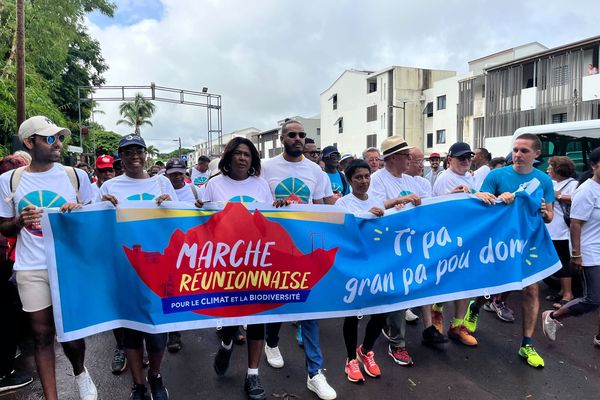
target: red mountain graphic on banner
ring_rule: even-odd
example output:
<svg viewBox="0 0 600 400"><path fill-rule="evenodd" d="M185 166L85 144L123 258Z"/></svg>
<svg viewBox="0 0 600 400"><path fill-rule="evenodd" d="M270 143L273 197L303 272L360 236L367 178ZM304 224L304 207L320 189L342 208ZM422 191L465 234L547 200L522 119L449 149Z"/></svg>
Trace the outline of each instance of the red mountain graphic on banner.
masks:
<svg viewBox="0 0 600 400"><path fill-rule="evenodd" d="M164 312L192 311L199 314L216 317L229 317L249 315L273 309L290 302L305 301L310 291L332 267L338 248L328 250L316 249L305 255L297 248L288 232L280 224L268 220L258 211L252 213L239 203L228 203L224 210L215 214L205 223L187 231L175 230L164 253L143 251L139 245L134 245L132 249L124 247L127 258L145 284L162 299Z"/></svg>

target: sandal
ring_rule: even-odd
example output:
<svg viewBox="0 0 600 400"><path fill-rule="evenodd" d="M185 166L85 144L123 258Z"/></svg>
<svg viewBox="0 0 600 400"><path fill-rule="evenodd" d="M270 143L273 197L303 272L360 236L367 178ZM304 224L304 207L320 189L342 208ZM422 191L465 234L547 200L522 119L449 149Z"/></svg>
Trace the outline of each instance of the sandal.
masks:
<svg viewBox="0 0 600 400"><path fill-rule="evenodd" d="M553 302L558 302L562 299L562 295L560 294L550 294L552 295L547 295L545 298L545 300Z"/></svg>
<svg viewBox="0 0 600 400"><path fill-rule="evenodd" d="M553 304L553 308L558 310L559 309L563 307L565 305L572 300L561 299L561 300Z"/></svg>

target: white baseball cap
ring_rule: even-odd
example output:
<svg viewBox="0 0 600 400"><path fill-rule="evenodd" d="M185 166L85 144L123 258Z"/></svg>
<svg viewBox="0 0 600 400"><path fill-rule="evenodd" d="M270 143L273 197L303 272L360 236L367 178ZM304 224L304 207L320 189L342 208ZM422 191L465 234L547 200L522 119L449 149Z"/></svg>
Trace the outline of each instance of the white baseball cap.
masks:
<svg viewBox="0 0 600 400"><path fill-rule="evenodd" d="M42 116L34 116L24 121L20 126L18 132L19 141L24 142L25 139L34 135L45 136L53 136L59 133L63 133L65 135L70 135L71 133L69 129L60 127L53 123L48 117Z"/></svg>

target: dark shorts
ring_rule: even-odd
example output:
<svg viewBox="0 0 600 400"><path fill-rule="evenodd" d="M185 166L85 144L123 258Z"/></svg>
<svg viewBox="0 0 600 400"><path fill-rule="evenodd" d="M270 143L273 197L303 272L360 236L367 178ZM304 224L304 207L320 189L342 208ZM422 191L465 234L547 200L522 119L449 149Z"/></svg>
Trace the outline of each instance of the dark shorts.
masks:
<svg viewBox="0 0 600 400"><path fill-rule="evenodd" d="M553 275L557 278L562 278L573 277L573 270L570 265L570 255L569 240L553 240L553 243L562 265L562 268Z"/></svg>

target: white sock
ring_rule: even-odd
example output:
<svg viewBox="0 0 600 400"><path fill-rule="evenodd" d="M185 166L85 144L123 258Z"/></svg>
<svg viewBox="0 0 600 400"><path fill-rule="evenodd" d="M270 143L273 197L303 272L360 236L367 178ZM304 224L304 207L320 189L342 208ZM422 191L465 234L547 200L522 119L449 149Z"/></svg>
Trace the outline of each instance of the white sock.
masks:
<svg viewBox="0 0 600 400"><path fill-rule="evenodd" d="M257 368L248 368L247 373L247 375L258 375L258 373L259 369Z"/></svg>
<svg viewBox="0 0 600 400"><path fill-rule="evenodd" d="M227 350L230 350L231 349L233 345L233 340L229 345L225 345L222 341L221 344L221 346Z"/></svg>

